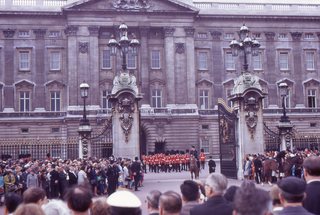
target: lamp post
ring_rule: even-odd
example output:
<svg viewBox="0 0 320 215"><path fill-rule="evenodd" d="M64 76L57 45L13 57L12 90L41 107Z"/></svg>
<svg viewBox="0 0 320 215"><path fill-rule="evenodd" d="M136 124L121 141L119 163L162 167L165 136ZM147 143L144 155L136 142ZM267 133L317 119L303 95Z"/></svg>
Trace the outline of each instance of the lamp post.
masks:
<svg viewBox="0 0 320 215"><path fill-rule="evenodd" d="M88 96L89 85L86 83L84 82L80 84L80 94L83 99L83 116L81 120L80 118L80 122L78 132L80 136L79 149L79 157L82 158L87 158L90 153L90 148L88 142L89 139L92 131L89 120L87 119L86 106L86 99Z"/></svg>
<svg viewBox="0 0 320 215"><path fill-rule="evenodd" d="M285 98L288 96L288 86L285 82L281 82L279 85L279 89L280 95L282 98L282 104L283 114L280 119L280 122L290 122L290 121L287 115L286 114Z"/></svg>
<svg viewBox="0 0 320 215"><path fill-rule="evenodd" d="M252 56L256 56L259 54L259 50L260 44L255 38L251 38L249 35L250 32L248 28L244 23L243 25L240 29L239 34L239 40L233 39L230 43L230 45L229 45L232 50L232 55L234 56L238 56L239 51L243 52L244 60L243 64L243 68L245 72L248 71L248 62L247 55L252 54Z"/></svg>
<svg viewBox="0 0 320 215"><path fill-rule="evenodd" d="M130 40L129 41L128 34L128 27L124 23L119 26L120 36L120 38L118 42L115 38L111 38L108 43L108 45L111 49L111 55L116 55L117 53L118 48L122 57L122 70L125 71L127 70L127 55L129 52L134 55L136 55L138 51L138 49L140 45L139 41L136 39L134 34L133 33L133 38Z"/></svg>

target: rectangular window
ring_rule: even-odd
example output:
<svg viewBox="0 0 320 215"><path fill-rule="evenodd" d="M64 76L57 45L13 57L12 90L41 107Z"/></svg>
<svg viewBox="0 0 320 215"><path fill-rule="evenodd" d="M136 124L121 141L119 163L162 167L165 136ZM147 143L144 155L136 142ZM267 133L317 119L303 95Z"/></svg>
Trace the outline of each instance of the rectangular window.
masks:
<svg viewBox="0 0 320 215"><path fill-rule="evenodd" d="M30 111L30 92L28 91L23 91L19 92L19 111L22 112L26 112Z"/></svg>
<svg viewBox="0 0 320 215"><path fill-rule="evenodd" d="M25 38L30 37L30 34L28 30L21 30L20 32L19 30L18 36L21 38Z"/></svg>
<svg viewBox="0 0 320 215"><path fill-rule="evenodd" d="M225 33L225 39L231 40L234 39L234 33Z"/></svg>
<svg viewBox="0 0 320 215"><path fill-rule="evenodd" d="M154 107L158 108L162 107L162 90L160 89L156 89L152 90L152 107Z"/></svg>
<svg viewBox="0 0 320 215"><path fill-rule="evenodd" d="M102 108L105 109L111 109L112 107L112 106L111 102L108 101L108 95L112 94L111 93L111 90L103 90L102 95Z"/></svg>
<svg viewBox="0 0 320 215"><path fill-rule="evenodd" d="M279 66L280 70L289 70L289 61L288 52L280 52L279 55Z"/></svg>
<svg viewBox="0 0 320 215"><path fill-rule="evenodd" d="M19 51L19 70L22 71L30 71L30 51Z"/></svg>
<svg viewBox="0 0 320 215"><path fill-rule="evenodd" d="M253 69L256 70L260 70L264 69L262 67L262 54L260 51L257 56L253 56L252 59L253 57Z"/></svg>
<svg viewBox="0 0 320 215"><path fill-rule="evenodd" d="M60 31L49 31L48 36L51 38L60 37Z"/></svg>
<svg viewBox="0 0 320 215"><path fill-rule="evenodd" d="M314 70L315 68L315 59L314 52L312 51L307 51L306 54L306 69L309 70Z"/></svg>
<svg viewBox="0 0 320 215"><path fill-rule="evenodd" d="M129 51L128 55L127 53L127 68L130 69L136 69L136 54L135 56L132 52Z"/></svg>
<svg viewBox="0 0 320 215"><path fill-rule="evenodd" d="M208 38L208 34L205 32L199 32L197 35L198 38L201 39L207 39Z"/></svg>
<svg viewBox="0 0 320 215"><path fill-rule="evenodd" d="M232 52L226 52L225 55L225 69L228 70L235 70L235 62L234 58L232 54Z"/></svg>
<svg viewBox="0 0 320 215"><path fill-rule="evenodd" d="M111 67L111 50L107 49L105 50L103 50L102 53L102 69L110 69Z"/></svg>
<svg viewBox="0 0 320 215"><path fill-rule="evenodd" d="M209 107L209 91L207 90L200 90L199 100L200 104L200 109L208 109Z"/></svg>
<svg viewBox="0 0 320 215"><path fill-rule="evenodd" d="M151 68L154 69L159 69L161 68L160 61L160 50L152 50L151 53Z"/></svg>
<svg viewBox="0 0 320 215"><path fill-rule="evenodd" d="M285 33L279 33L278 38L281 39L287 39L287 34Z"/></svg>
<svg viewBox="0 0 320 215"><path fill-rule="evenodd" d="M51 51L50 54L50 70L52 71L57 70L61 70L61 52L59 51Z"/></svg>
<svg viewBox="0 0 320 215"><path fill-rule="evenodd" d="M208 68L208 53L206 52L201 51L200 53L199 51L198 58L198 69L201 70L207 70Z"/></svg>
<svg viewBox="0 0 320 215"><path fill-rule="evenodd" d="M209 144L210 146L209 142L210 144L209 138L205 137L204 137L202 138L201 139L201 149L205 150L204 151L204 153L209 153L209 147L210 149Z"/></svg>
<svg viewBox="0 0 320 215"><path fill-rule="evenodd" d="M252 37L253 35L253 38L257 39L261 39L261 33L253 33Z"/></svg>
<svg viewBox="0 0 320 215"><path fill-rule="evenodd" d="M60 111L61 109L61 98L60 91L54 91L50 92L50 110L53 111Z"/></svg>
<svg viewBox="0 0 320 215"><path fill-rule="evenodd" d="M288 95L286 96L284 101L285 105L286 108L290 108L291 106L291 91L292 90L288 89Z"/></svg>
<svg viewBox="0 0 320 215"><path fill-rule="evenodd" d="M316 106L316 90L314 89L308 89L307 93L308 92L307 98L308 100L308 107L311 108L316 108L317 104Z"/></svg>
<svg viewBox="0 0 320 215"><path fill-rule="evenodd" d="M305 39L310 40L314 39L314 34L312 33L305 33Z"/></svg>

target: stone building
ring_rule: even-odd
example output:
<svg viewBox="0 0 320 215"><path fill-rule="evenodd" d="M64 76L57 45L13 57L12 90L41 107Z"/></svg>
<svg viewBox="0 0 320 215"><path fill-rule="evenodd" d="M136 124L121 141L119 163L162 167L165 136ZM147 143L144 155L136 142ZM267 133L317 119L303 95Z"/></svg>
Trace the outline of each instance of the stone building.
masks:
<svg viewBox="0 0 320 215"><path fill-rule="evenodd" d="M282 113L278 84L284 81L289 85L290 93L286 100L287 112L294 127L296 147L320 146L319 112L320 74L319 43L320 31L320 1L268 0L127 0L0 0L0 146L2 155L9 154L17 158L19 154L31 153L34 157L43 157L48 152L57 157L77 157L77 148L79 120L82 116L82 101L79 90L80 83L86 81L90 86L87 102L88 117L93 128L94 134L98 136L93 142L95 156L106 156L111 153L112 141L112 133L107 132L100 136L106 121L111 115L111 108L107 98L111 91L113 78L121 69L121 56L112 56L107 45L112 36L118 37L118 26L125 22L129 28L129 35L134 34L141 44L138 56L128 54L127 63L129 71L136 76L138 88L144 98L140 101L141 135L141 149L143 153L166 150L187 150L194 144L198 149L203 148L207 154L219 155L218 113L217 109L218 97L226 100L233 88L235 78L239 76L242 66L241 59L233 58L229 45L231 40L238 37L237 33L244 22L250 29L252 34L261 44L258 56L249 59L249 70L260 77L260 84L267 96L264 100L264 121L267 126L266 131L276 132L276 126ZM274 142L273 137L265 135L265 144Z"/></svg>

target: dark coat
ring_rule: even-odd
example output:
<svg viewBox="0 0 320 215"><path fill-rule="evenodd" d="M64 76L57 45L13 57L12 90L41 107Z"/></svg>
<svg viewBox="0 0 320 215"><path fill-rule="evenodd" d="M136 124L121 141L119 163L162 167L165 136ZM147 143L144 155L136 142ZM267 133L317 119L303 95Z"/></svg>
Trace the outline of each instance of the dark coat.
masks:
<svg viewBox="0 0 320 215"><path fill-rule="evenodd" d="M308 184L307 183L306 193L306 197L303 203L304 209L305 207L308 211L317 215L320 215L320 181L315 181Z"/></svg>
<svg viewBox="0 0 320 215"><path fill-rule="evenodd" d="M206 201L206 202L200 205L196 206L190 210L190 215L210 215L214 214L219 215L232 215L232 213L233 209L231 204L221 196L215 196L210 198Z"/></svg>
<svg viewBox="0 0 320 215"><path fill-rule="evenodd" d="M137 161L134 161L131 166L131 170L134 175L140 175L141 169L141 163Z"/></svg>
<svg viewBox="0 0 320 215"><path fill-rule="evenodd" d="M69 171L67 171L69 178L69 185L72 186L77 184L77 182L78 178L76 173L73 173Z"/></svg>
<svg viewBox="0 0 320 215"><path fill-rule="evenodd" d="M297 206L293 207L286 207L281 211L277 214L280 215L312 215L314 214L310 213L305 209L301 206Z"/></svg>

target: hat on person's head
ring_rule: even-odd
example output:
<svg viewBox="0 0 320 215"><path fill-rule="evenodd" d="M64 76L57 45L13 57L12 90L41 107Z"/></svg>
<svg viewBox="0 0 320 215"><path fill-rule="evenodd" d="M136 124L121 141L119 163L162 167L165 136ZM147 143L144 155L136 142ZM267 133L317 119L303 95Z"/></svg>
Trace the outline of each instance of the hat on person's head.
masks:
<svg viewBox="0 0 320 215"><path fill-rule="evenodd" d="M289 177L284 178L278 182L278 186L280 189L282 191L289 194L296 195L300 195L304 193L306 189L306 182L303 180L299 178L293 176L289 176Z"/></svg>
<svg viewBox="0 0 320 215"><path fill-rule="evenodd" d="M139 158L137 157L135 157L135 161L138 161Z"/></svg>
<svg viewBox="0 0 320 215"><path fill-rule="evenodd" d="M141 207L141 202L139 198L136 195L129 191L125 190L119 190L112 194L107 198L107 202L110 206L124 208L137 208Z"/></svg>

